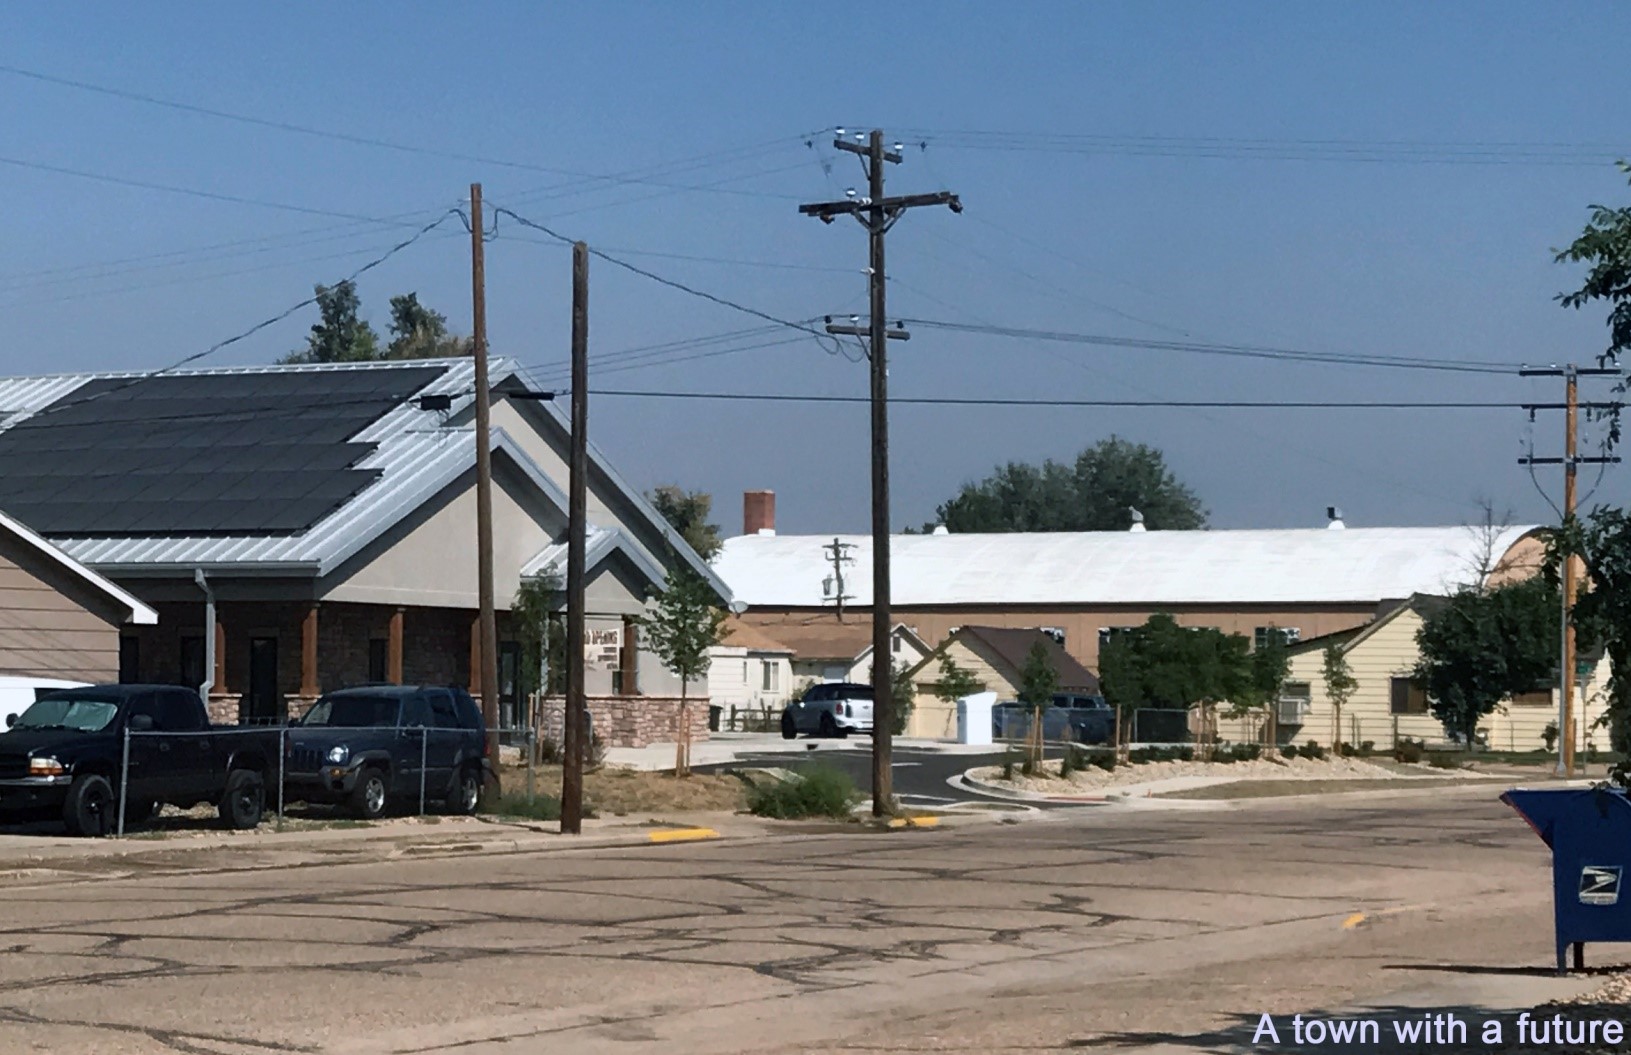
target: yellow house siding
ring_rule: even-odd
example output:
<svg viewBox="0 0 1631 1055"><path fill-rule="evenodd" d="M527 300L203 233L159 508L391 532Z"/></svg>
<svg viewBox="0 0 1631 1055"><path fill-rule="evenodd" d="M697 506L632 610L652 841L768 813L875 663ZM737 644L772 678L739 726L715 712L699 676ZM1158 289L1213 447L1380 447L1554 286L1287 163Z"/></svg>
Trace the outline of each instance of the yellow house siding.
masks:
<svg viewBox="0 0 1631 1055"><path fill-rule="evenodd" d="M914 710L908 721L906 736L926 738L948 738L956 735L956 708L934 696L933 684L939 678L940 656L949 656L958 667L969 671L986 685L986 690L997 692L999 699L1012 699L1017 693L1017 688L1000 673L988 657L973 649L961 638L952 638L916 672L917 693L914 699Z"/></svg>

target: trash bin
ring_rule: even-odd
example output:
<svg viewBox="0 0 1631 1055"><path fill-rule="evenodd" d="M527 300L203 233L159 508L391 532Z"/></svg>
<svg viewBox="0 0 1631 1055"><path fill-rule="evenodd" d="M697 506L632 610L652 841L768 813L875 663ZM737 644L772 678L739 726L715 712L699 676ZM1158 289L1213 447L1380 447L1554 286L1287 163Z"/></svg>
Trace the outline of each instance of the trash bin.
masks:
<svg viewBox="0 0 1631 1055"><path fill-rule="evenodd" d="M992 745L992 712L996 699L996 692L987 691L971 695L957 701L957 741L963 744Z"/></svg>
<svg viewBox="0 0 1631 1055"><path fill-rule="evenodd" d="M1566 953L1572 943L1575 969L1583 969L1583 947L1586 942L1631 942L1631 895L1622 882L1631 860L1631 802L1624 791L1606 788L1572 788L1539 790L1513 789L1500 798L1517 811L1552 851L1557 966L1559 973L1567 972Z"/></svg>
<svg viewBox="0 0 1631 1055"><path fill-rule="evenodd" d="M710 704L709 708L708 727L710 732L716 732L720 731L720 724L723 707L719 705L714 705Z"/></svg>

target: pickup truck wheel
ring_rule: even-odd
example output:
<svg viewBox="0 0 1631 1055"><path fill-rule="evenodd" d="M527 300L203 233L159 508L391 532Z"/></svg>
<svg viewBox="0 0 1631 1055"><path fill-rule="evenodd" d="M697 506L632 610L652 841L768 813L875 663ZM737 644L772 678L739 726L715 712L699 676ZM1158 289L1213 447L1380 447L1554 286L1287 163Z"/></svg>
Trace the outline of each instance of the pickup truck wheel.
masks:
<svg viewBox="0 0 1631 1055"><path fill-rule="evenodd" d="M64 823L71 835L102 837L110 834L115 830L117 819L115 797L111 786L105 778L95 775L85 775L75 779L70 788L64 807Z"/></svg>
<svg viewBox="0 0 1631 1055"><path fill-rule="evenodd" d="M796 722L792 714L784 712L781 717L780 722L780 729L781 735L784 740L792 740L797 738L798 732Z"/></svg>
<svg viewBox="0 0 1631 1055"><path fill-rule="evenodd" d="M479 802L482 786L481 774L478 768L466 765L459 773L446 804L448 812L458 815L471 815L475 813Z"/></svg>
<svg viewBox="0 0 1631 1055"><path fill-rule="evenodd" d="M377 768L371 768L363 771L351 795L350 804L353 812L361 818L370 820L377 819L385 813L388 795L385 774Z"/></svg>
<svg viewBox="0 0 1631 1055"><path fill-rule="evenodd" d="M229 776L222 800L218 805L219 815L224 825L230 829L241 830L253 829L259 826L264 812L265 792L264 781L258 772L241 769L232 772Z"/></svg>

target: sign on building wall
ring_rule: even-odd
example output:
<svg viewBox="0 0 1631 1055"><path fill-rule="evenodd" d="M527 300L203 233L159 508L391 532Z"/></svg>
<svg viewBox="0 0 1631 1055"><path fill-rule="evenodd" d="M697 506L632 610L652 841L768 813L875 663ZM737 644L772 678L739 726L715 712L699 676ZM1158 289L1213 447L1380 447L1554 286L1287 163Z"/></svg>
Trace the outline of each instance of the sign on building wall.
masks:
<svg viewBox="0 0 1631 1055"><path fill-rule="evenodd" d="M584 645L585 653L585 667L589 670L615 670L619 669L622 646L622 627L612 627L610 628L586 628Z"/></svg>

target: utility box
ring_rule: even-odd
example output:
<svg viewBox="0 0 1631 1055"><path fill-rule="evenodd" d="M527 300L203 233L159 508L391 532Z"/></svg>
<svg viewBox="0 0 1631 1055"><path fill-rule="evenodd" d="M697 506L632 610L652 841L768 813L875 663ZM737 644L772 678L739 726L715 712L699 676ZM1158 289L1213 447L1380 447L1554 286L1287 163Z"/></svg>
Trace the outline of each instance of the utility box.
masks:
<svg viewBox="0 0 1631 1055"><path fill-rule="evenodd" d="M1513 789L1500 797L1520 814L1553 852L1553 886L1557 965L1559 973L1567 972L1566 951L1573 945L1575 969L1583 969L1583 947L1586 942L1631 942L1631 891L1623 882L1631 868L1631 802L1624 791L1605 788L1567 788L1539 790Z"/></svg>
<svg viewBox="0 0 1631 1055"><path fill-rule="evenodd" d="M993 709L997 695L993 690L970 695L956 701L957 727L957 741L962 744L989 745L993 744Z"/></svg>

